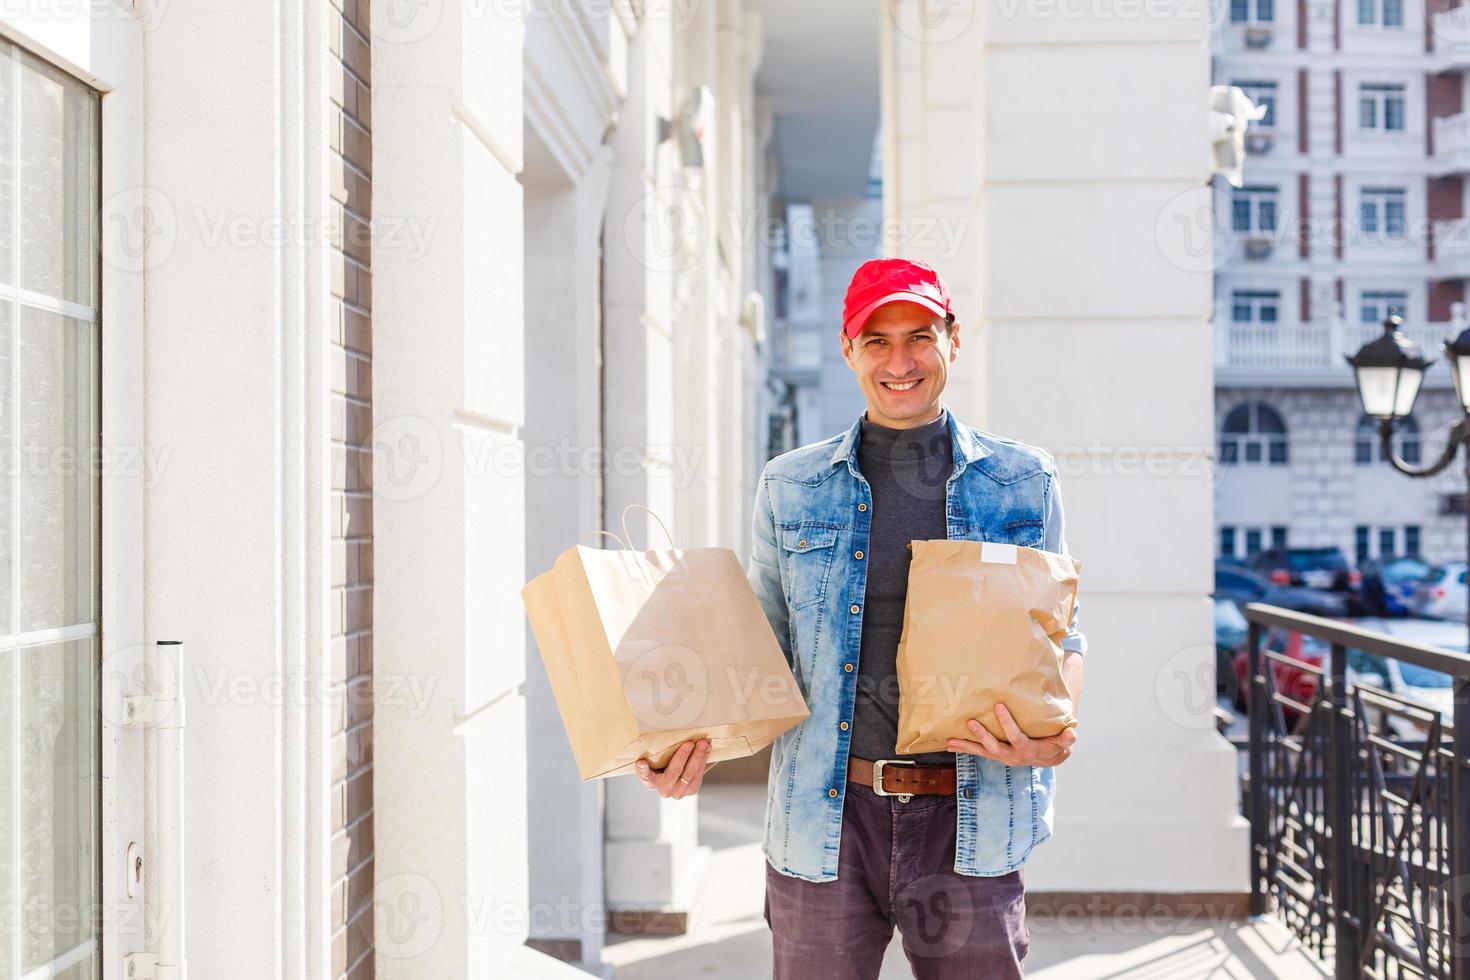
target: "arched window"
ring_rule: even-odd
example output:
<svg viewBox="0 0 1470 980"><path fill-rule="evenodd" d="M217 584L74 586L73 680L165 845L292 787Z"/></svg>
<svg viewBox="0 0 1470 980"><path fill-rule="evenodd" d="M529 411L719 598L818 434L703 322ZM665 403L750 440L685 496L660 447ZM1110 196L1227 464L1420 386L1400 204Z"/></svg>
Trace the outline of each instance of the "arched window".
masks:
<svg viewBox="0 0 1470 980"><path fill-rule="evenodd" d="M1381 441L1378 434L1378 422L1363 414L1357 424L1354 440L1354 460L1357 465L1369 465L1375 462L1386 462L1381 449ZM1421 456L1421 444L1419 428L1415 419L1411 415L1396 422L1392 442L1393 449L1403 461L1412 465L1419 464Z"/></svg>
<svg viewBox="0 0 1470 980"><path fill-rule="evenodd" d="M1219 457L1221 464L1286 465L1288 461L1288 445L1286 425L1280 413L1265 402L1243 402L1228 413L1222 426Z"/></svg>

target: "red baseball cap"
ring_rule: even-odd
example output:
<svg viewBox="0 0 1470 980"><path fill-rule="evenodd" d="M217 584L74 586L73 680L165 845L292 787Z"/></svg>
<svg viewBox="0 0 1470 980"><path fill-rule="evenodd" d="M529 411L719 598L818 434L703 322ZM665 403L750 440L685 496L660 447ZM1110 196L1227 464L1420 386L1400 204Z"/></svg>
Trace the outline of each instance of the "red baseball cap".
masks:
<svg viewBox="0 0 1470 980"><path fill-rule="evenodd" d="M896 258L880 258L864 262L854 273L846 293L843 314L843 331L849 337L856 337L874 311L887 303L901 301L916 303L944 318L953 314L951 296L943 279L933 267L921 261Z"/></svg>

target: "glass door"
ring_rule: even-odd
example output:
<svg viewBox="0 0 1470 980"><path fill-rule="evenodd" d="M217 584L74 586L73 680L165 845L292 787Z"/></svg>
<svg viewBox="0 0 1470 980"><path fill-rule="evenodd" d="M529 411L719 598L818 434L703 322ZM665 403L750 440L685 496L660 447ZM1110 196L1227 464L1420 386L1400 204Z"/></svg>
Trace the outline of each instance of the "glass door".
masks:
<svg viewBox="0 0 1470 980"><path fill-rule="evenodd" d="M99 355L100 297L99 96L93 89L28 52L0 38L0 461L0 759L0 978L99 978L101 804L99 699L100 465Z"/></svg>

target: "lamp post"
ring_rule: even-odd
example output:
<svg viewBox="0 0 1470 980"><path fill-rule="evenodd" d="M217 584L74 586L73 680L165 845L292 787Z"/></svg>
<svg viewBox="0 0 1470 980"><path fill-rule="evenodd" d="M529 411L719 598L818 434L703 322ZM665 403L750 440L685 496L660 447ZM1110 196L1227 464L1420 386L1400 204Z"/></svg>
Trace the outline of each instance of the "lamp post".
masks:
<svg viewBox="0 0 1470 980"><path fill-rule="evenodd" d="M1410 416L1432 358L1425 358L1416 344L1401 333L1402 318L1391 308L1381 336L1364 344L1356 354L1347 358L1355 373L1356 384L1365 414L1377 420L1383 455L1395 469L1414 478L1429 478L1448 468L1461 446L1466 449L1466 481L1470 488L1470 327L1443 347L1453 374L1454 386L1462 415L1451 430L1446 446L1438 459L1424 467L1410 466L1393 451L1392 438L1395 422ZM1470 908L1466 908L1470 892L1470 773L1465 772L1470 753L1470 679L1456 677L1453 689L1453 762L1450 789L1453 825L1448 829L1450 849L1449 902L1453 977L1470 977ZM1470 559L1470 524L1467 524L1467 559ZM1470 522L1470 497L1465 510Z"/></svg>

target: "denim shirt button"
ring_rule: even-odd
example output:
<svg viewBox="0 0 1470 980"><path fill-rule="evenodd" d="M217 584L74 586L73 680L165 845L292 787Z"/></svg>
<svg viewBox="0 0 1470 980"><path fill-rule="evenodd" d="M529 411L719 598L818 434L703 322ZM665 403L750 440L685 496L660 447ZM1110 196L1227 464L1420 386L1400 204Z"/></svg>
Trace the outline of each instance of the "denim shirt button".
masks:
<svg viewBox="0 0 1470 980"><path fill-rule="evenodd" d="M833 788L829 790L829 797L835 798L838 794L837 789Z"/></svg>

